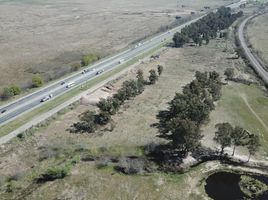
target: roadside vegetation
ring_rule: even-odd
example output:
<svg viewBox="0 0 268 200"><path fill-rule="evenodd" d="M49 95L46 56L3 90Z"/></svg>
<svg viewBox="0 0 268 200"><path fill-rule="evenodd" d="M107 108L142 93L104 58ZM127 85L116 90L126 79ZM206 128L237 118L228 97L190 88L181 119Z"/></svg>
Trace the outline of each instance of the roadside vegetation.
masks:
<svg viewBox="0 0 268 200"><path fill-rule="evenodd" d="M227 29L235 20L243 15L243 12L241 11L235 14L232 14L230 8L222 7L218 9L216 13L212 12L210 13L206 16L194 23L186 27L181 30L181 33L176 33L173 38L175 48L176 47L183 47L184 44L190 42L188 41L193 41L195 44L201 46L204 40L206 44L208 44L210 39L212 39L216 38L220 31ZM225 33L221 33L221 37L223 37Z"/></svg>
<svg viewBox="0 0 268 200"><path fill-rule="evenodd" d="M97 104L99 111L98 113L89 110L83 113L79 116L80 122L74 123L69 131L76 133L94 133L96 129L97 129L101 126L108 125L106 124L110 123L110 131L113 131L115 125L112 119L112 115L114 115L118 112L120 108L124 103L124 102L133 98L140 94L144 91L146 85L154 85L163 71L163 66L157 66L158 72L158 76L154 69L149 71L149 78L148 76L149 81L145 80L142 70L138 70L135 81L134 79L123 82L122 87L113 96L106 99L101 99Z"/></svg>

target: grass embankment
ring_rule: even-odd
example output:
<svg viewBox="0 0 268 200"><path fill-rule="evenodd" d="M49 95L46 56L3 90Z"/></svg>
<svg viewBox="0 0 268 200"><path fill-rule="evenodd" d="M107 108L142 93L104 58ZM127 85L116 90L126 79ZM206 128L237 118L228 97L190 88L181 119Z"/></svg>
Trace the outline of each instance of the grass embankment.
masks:
<svg viewBox="0 0 268 200"><path fill-rule="evenodd" d="M80 93L89 89L95 85L102 82L103 81L110 77L115 75L121 71L137 62L138 60L146 57L150 55L162 47L163 47L163 44L160 45L145 53L135 58L108 72L87 82L87 83L83 84L83 87L78 87L74 88L68 92L46 103L42 106L24 115L23 115L17 119L4 125L0 128L0 137L5 135L15 130L26 123L33 119L35 117L60 105L64 102L79 94Z"/></svg>
<svg viewBox="0 0 268 200"><path fill-rule="evenodd" d="M227 86L223 88L223 94L219 104L228 115L230 117L229 121L235 125L239 125L247 130L252 133L259 134L261 138L262 143L268 153L268 150L268 106L268 97L264 93L258 86L254 85L249 86L241 84L235 84L231 83L233 84Z"/></svg>

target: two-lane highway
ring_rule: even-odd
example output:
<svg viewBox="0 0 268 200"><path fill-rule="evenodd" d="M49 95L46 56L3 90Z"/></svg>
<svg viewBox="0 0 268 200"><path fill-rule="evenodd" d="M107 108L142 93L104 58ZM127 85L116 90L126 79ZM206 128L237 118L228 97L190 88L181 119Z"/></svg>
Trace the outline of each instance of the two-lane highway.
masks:
<svg viewBox="0 0 268 200"><path fill-rule="evenodd" d="M4 106L0 107L0 126L1 126L34 109L46 103L47 102L41 102L41 99L51 94L53 95L53 98L62 95L70 90L71 88L66 88L67 84L73 82L74 84L72 88L78 87L90 80L91 80L100 75L96 73L104 70L103 74L117 67L123 63L128 61L147 52L170 39L171 39L174 33L180 31L184 27L196 21L205 16L204 15L196 19L190 21L173 29L166 32L146 41L147 42L137 44L133 47L114 56L97 63L89 67L83 68L89 72L83 73L81 71L66 78L62 79L39 90L22 98L15 101ZM241 0L239 3L235 3L227 6L231 8L239 7L240 4L245 3L245 0Z"/></svg>

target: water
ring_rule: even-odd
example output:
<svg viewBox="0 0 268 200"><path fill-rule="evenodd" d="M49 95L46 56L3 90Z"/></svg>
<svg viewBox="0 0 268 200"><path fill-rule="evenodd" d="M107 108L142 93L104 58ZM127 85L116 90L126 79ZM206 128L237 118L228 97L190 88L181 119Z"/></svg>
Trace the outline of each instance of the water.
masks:
<svg viewBox="0 0 268 200"><path fill-rule="evenodd" d="M206 183L205 190L209 197L215 200L241 200L246 199L246 197L240 189L239 185L240 177L242 175L228 172L218 172L211 175L206 179ZM248 175L255 178L267 184L268 186L268 177L264 176ZM268 192L265 193L259 197L258 200L268 200ZM257 200L255 197L254 200Z"/></svg>

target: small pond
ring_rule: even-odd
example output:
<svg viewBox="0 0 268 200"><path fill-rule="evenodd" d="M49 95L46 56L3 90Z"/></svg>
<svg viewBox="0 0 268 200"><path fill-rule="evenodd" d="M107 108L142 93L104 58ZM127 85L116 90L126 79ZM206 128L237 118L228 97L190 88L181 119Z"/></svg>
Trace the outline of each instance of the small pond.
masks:
<svg viewBox="0 0 268 200"><path fill-rule="evenodd" d="M239 183L241 179L241 175L239 174L228 172L218 172L209 176L206 180L205 190L208 196L211 198L215 200L237 200L250 199L242 192L240 188ZM246 175L252 178L254 178L268 185L268 177L259 175ZM260 195L257 199L260 200L268 200L268 193L266 190L266 192ZM255 200L256 198L251 198Z"/></svg>

